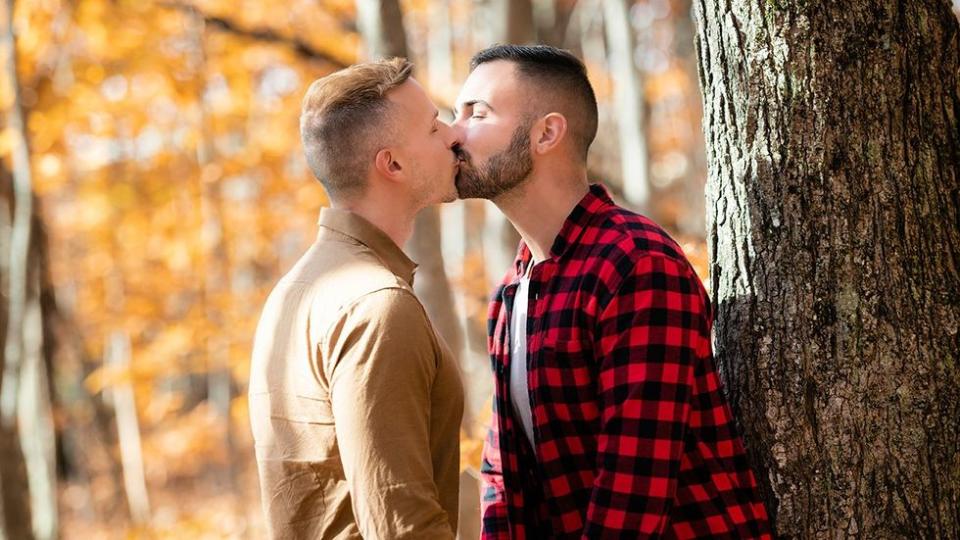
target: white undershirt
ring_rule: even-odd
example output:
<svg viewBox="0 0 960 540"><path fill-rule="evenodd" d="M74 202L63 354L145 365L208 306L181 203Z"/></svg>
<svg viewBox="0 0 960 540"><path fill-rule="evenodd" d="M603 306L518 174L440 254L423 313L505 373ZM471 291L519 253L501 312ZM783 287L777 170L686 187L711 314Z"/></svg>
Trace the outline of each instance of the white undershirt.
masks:
<svg viewBox="0 0 960 540"><path fill-rule="evenodd" d="M534 265L531 260L519 283L513 303L510 332L511 350L510 373L510 391L511 401L515 412L532 447L534 446L532 414L528 391L527 352L527 335L526 331L530 277L530 269Z"/></svg>

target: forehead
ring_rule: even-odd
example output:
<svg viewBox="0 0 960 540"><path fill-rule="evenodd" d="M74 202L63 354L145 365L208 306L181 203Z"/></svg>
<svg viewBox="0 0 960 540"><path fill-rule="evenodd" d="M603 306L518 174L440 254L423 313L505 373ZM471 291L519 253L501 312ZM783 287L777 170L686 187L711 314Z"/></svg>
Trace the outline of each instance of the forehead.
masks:
<svg viewBox="0 0 960 540"><path fill-rule="evenodd" d="M391 103L395 111L402 115L414 116L431 115L435 112L435 107L419 83L414 78L409 78L405 82L388 92L386 97Z"/></svg>
<svg viewBox="0 0 960 540"><path fill-rule="evenodd" d="M465 82L457 99L457 108L462 108L464 104L473 101L481 100L489 103L491 107L498 111L513 110L518 104L522 91L515 64L504 60L497 60L482 64L472 71Z"/></svg>

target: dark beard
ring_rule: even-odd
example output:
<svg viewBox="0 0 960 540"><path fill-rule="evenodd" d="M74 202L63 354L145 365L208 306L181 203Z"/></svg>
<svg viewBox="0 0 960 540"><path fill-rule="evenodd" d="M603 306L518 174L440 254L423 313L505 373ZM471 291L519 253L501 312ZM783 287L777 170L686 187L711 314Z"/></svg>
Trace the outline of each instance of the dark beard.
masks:
<svg viewBox="0 0 960 540"><path fill-rule="evenodd" d="M458 149L457 154L461 159L459 171L456 178L456 186L460 199L474 198L493 199L517 187L528 177L532 170L532 162L529 145L529 130L532 122L527 121L521 123L514 132L506 149L489 158L487 162L479 167L474 164L470 155L462 149Z"/></svg>

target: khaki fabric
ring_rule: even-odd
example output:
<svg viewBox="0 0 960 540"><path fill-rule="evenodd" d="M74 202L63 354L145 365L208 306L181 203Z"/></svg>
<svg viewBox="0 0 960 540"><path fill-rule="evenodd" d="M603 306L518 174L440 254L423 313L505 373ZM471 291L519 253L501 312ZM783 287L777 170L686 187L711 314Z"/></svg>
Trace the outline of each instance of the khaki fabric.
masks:
<svg viewBox="0 0 960 540"><path fill-rule="evenodd" d="M268 296L257 330L251 364L249 403L263 505L271 538L452 538L457 526L459 467L459 429L463 408L463 387L451 354L433 328L411 288L415 266L385 233L353 213L342 210L322 209L317 240Z"/></svg>

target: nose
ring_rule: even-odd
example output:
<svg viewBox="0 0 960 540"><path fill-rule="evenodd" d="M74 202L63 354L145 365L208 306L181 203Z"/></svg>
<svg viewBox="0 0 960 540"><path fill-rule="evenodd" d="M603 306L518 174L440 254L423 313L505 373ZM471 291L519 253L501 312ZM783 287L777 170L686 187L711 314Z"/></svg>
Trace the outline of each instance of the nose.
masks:
<svg viewBox="0 0 960 540"><path fill-rule="evenodd" d="M460 136L461 132L454 127L445 123L441 122L442 125L444 140L448 148L452 149L458 146L462 143L462 139Z"/></svg>

